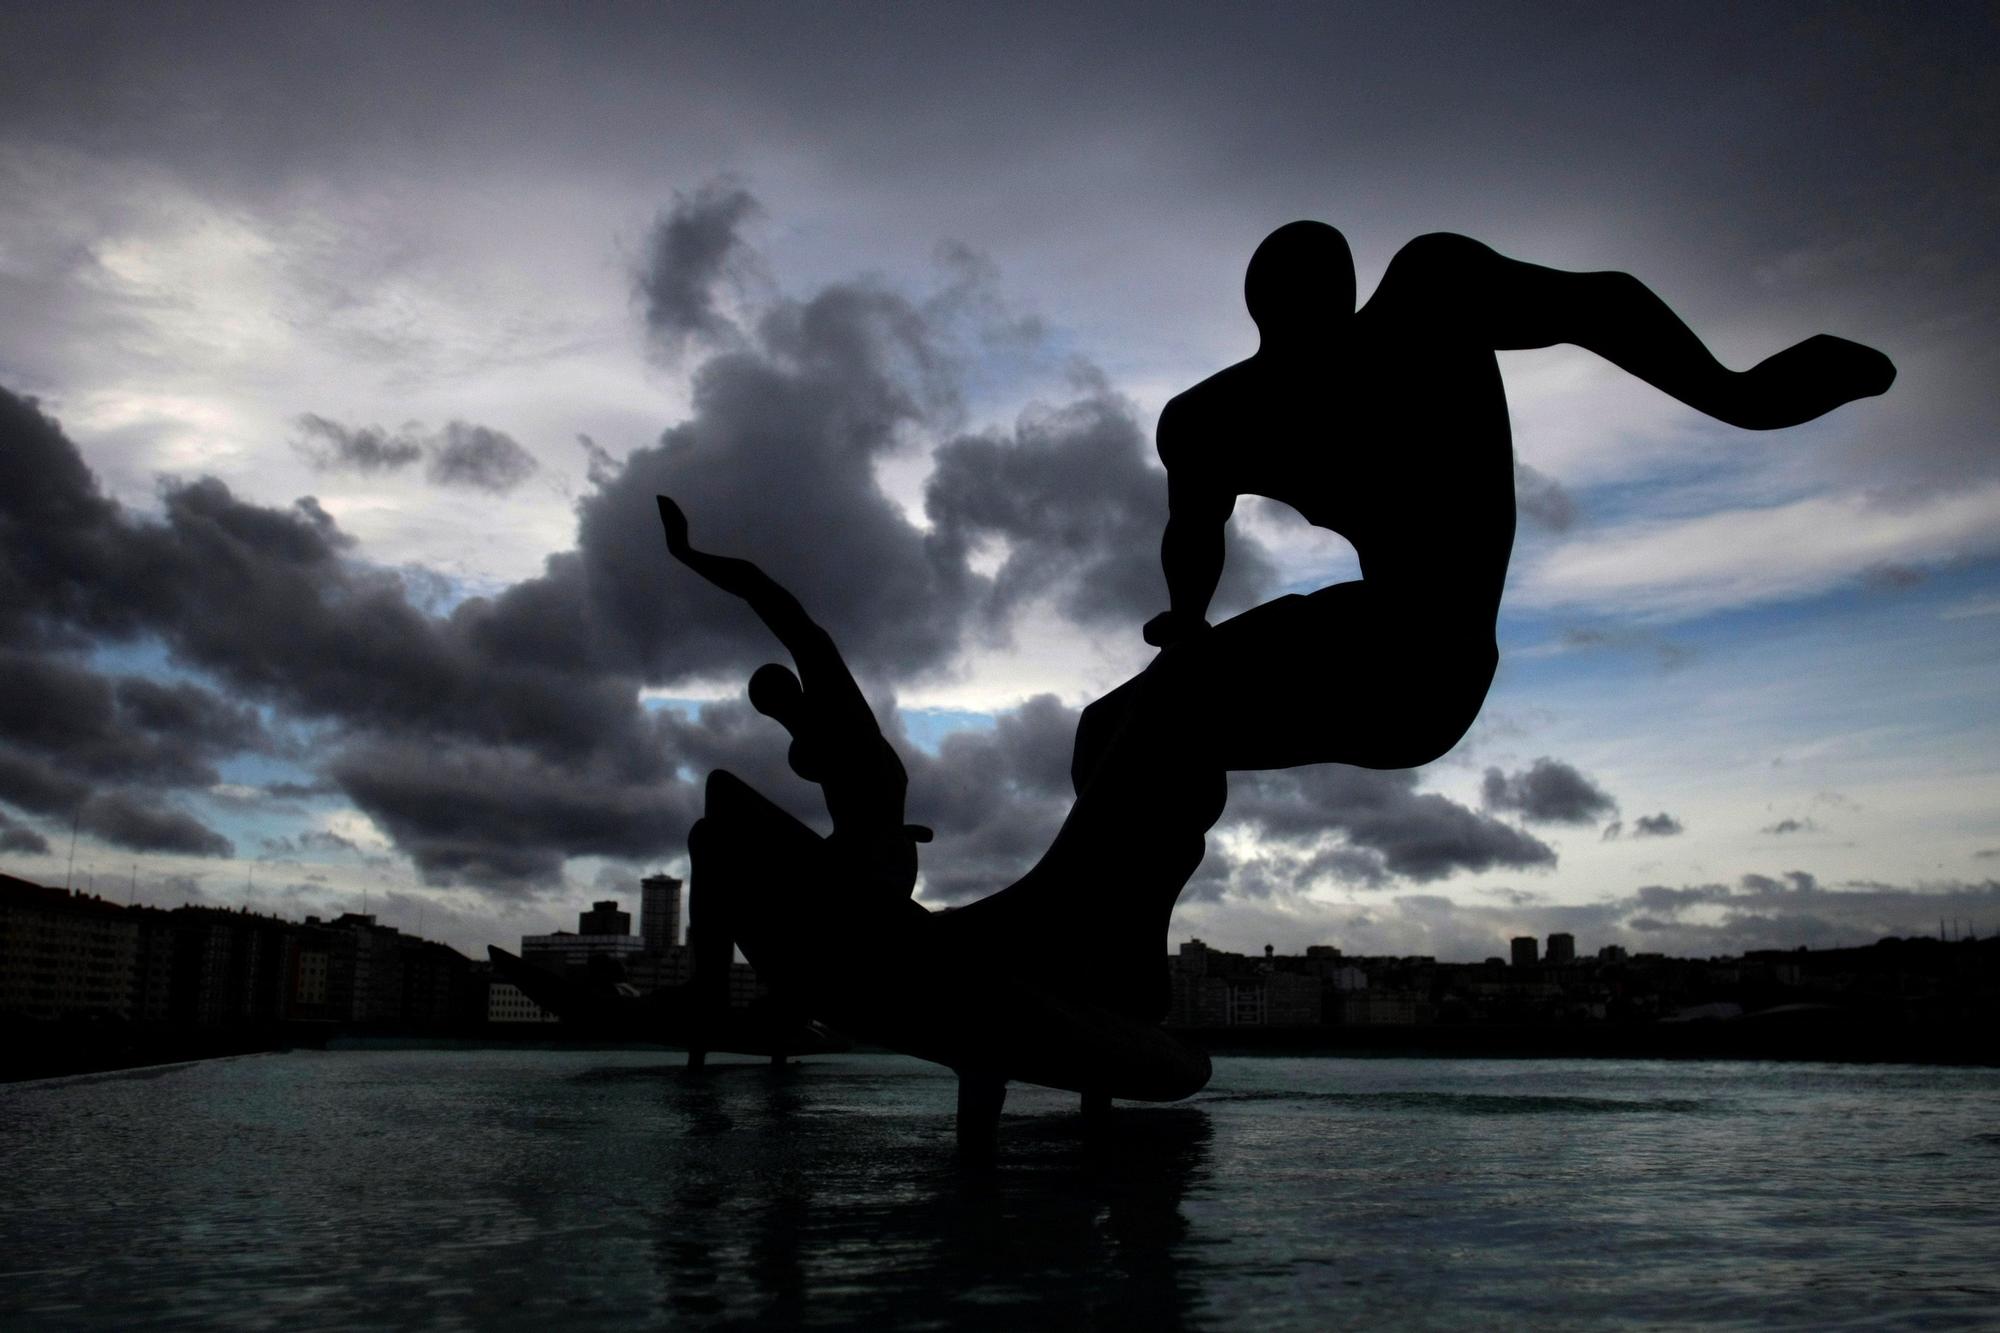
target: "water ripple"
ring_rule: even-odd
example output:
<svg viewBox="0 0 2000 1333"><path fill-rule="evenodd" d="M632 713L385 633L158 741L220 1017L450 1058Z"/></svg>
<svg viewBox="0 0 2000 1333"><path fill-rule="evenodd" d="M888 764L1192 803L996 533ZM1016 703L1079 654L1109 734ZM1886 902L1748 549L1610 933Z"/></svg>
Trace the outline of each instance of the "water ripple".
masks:
<svg viewBox="0 0 2000 1333"><path fill-rule="evenodd" d="M995 1168L962 1170L951 1137L955 1084L945 1071L892 1057L842 1055L786 1069L722 1060L703 1078L657 1052L303 1052L0 1090L0 1325L233 1328L733 1327L1314 1329L1361 1322L1402 1328L1986 1325L2000 1323L1990 1244L2000 1223L2000 1071L1634 1062L1219 1059L1211 1091L1177 1107L1124 1107L1088 1123L1065 1094L1011 1089Z"/></svg>

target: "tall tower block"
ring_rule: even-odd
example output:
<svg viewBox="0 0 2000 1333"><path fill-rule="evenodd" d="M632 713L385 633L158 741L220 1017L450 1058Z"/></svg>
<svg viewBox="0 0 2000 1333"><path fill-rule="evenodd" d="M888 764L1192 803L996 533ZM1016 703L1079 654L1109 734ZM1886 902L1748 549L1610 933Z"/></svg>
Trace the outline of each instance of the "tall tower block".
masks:
<svg viewBox="0 0 2000 1333"><path fill-rule="evenodd" d="M682 880L662 873L642 878L642 900L641 929L645 949L649 952L660 952L680 946L682 939Z"/></svg>

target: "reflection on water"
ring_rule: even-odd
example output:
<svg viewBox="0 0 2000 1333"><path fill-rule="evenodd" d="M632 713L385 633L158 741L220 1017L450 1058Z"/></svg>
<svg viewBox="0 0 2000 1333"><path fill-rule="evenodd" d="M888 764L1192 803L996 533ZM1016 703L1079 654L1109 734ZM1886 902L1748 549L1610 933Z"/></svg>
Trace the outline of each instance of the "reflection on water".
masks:
<svg viewBox="0 0 2000 1333"><path fill-rule="evenodd" d="M1117 1113L1097 1127L1055 1108L1036 1120L1011 1126L1003 1170L964 1171L944 1130L950 1089L941 1086L919 1106L895 1107L905 1071L875 1087L887 1106L822 1109L807 1091L818 1069L777 1076L761 1068L736 1081L665 1079L665 1100L691 1132L660 1151L655 1264L667 1307L685 1316L751 1316L784 1323L855 1324L886 1307L909 1325L1020 1327L1028 1310L1049 1305L1065 1323L1081 1311L1163 1328L1181 1326L1198 1292L1179 1276L1171 1255L1188 1229L1179 1205L1206 1162L1208 1115L1194 1107ZM730 1140L755 1142L761 1150L747 1155L729 1150Z"/></svg>
<svg viewBox="0 0 2000 1333"><path fill-rule="evenodd" d="M509 1327L725 1326L1307 1328L1362 1321L1406 1327L1994 1322L2000 1315L1990 1256L2000 1208L2000 1071L1713 1064L1282 1060L1220 1060L1212 1091L1180 1107L1125 1108L1088 1127L1067 1096L1016 1089L994 1169L962 1170L952 1148L950 1076L898 1057L837 1057L787 1069L722 1064L695 1078L658 1053L401 1051L292 1054L0 1088L0 1324Z"/></svg>

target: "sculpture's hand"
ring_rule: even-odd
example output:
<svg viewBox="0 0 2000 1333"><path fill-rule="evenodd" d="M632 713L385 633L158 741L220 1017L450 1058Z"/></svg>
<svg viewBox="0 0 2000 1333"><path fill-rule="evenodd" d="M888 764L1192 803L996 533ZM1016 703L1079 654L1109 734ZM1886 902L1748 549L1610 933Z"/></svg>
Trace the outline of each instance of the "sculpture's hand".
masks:
<svg viewBox="0 0 2000 1333"><path fill-rule="evenodd" d="M1858 397L1878 396L1887 392L1897 378L1897 370L1889 357L1874 348L1831 335L1822 334L1807 340L1814 348L1829 377L1845 380L1849 391Z"/></svg>
<svg viewBox="0 0 2000 1333"><path fill-rule="evenodd" d="M1142 631L1145 641L1150 645L1164 649L1209 629L1209 622L1170 610L1157 615L1147 622Z"/></svg>
<svg viewBox="0 0 2000 1333"><path fill-rule="evenodd" d="M660 515L665 529L667 546L671 554L677 558L685 561L691 549L688 537L688 525L686 517L675 501L665 496L656 496Z"/></svg>
<svg viewBox="0 0 2000 1333"><path fill-rule="evenodd" d="M1819 334L1783 350L1737 377L1740 423L1757 429L1799 424L1860 398L1885 394L1896 378L1896 369L1888 357L1873 348L1833 335Z"/></svg>

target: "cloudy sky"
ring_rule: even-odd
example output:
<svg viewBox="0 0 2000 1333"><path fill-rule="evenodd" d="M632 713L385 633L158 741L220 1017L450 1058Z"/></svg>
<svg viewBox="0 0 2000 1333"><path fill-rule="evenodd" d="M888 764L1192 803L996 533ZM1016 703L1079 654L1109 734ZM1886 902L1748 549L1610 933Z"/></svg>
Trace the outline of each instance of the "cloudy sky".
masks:
<svg viewBox="0 0 2000 1333"><path fill-rule="evenodd" d="M1752 435L1706 420L1572 347L1505 355L1523 520L1501 624L1503 664L1481 720L1453 753L1413 773L1326 767L1240 777L1171 938L1480 959L1520 932L1700 955L2000 923L2000 415L1996 19L1992 7L1687 7L1138 6L7 6L0 27L0 870L138 901L243 903L287 915L361 909L471 951L557 926L655 868L681 873L704 773L728 765L812 819L824 817L741 685L776 649L749 615L666 560L651 496L681 496L700 543L762 561L836 634L907 759L913 818L935 825L921 892L935 906L985 895L1032 863L1063 816L1075 710L1148 660L1138 627L1166 603L1155 556L1165 497L1151 432L1165 399L1256 347L1239 291L1249 251L1276 224L1314 216L1348 233L1364 295L1408 237L1451 229L1549 266L1638 273L1738 368L1821 330L1881 347L1901 369L1895 390L1789 432ZM1239 506L1220 611L1355 576L1351 550L1271 503Z"/></svg>

